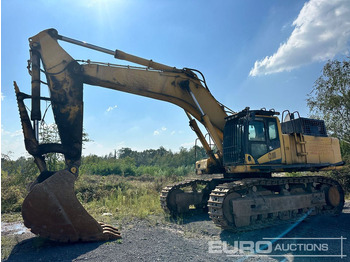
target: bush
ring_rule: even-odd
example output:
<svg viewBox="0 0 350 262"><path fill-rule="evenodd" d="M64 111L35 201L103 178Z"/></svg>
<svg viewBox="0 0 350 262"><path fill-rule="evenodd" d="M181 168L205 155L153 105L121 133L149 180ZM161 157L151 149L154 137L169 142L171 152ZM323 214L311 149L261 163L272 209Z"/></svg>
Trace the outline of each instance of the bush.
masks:
<svg viewBox="0 0 350 262"><path fill-rule="evenodd" d="M1 213L13 212L17 212L21 211L21 206L24 199L27 193L26 186L30 183L34 181L39 172L36 168L32 158L26 159L22 157L15 161L12 160L7 157L2 157L1 162Z"/></svg>
<svg viewBox="0 0 350 262"><path fill-rule="evenodd" d="M76 182L75 187L76 195L81 202L87 204L94 203L101 206L100 201L112 202L113 197L117 197L120 204L121 201L120 196L127 198L131 201L135 201L131 206L136 208L138 200L145 203L149 197L153 201L159 201L159 193L166 184L177 181L182 177L194 173L194 148L190 150L182 148L179 153L173 153L163 148L155 150L146 150L142 152L138 152L127 149L126 148L118 158L113 154L103 157L93 155L82 157L82 163L78 180ZM4 154L2 158L1 175L1 182L2 186L1 195L1 212L19 212L23 201L28 192L26 188L30 183L34 181L39 174L39 172L32 158L27 159L22 157L14 161ZM59 158L55 158L55 167L64 168L64 164L63 160ZM137 200L132 195L135 189ZM147 213L144 209L141 213Z"/></svg>
<svg viewBox="0 0 350 262"><path fill-rule="evenodd" d="M22 203L24 199L25 195L25 193L16 186L9 186L11 187L5 189L3 188L1 192L1 213L18 212L22 211L21 210Z"/></svg>
<svg viewBox="0 0 350 262"><path fill-rule="evenodd" d="M350 155L345 155L343 158L344 162L345 160L346 165L341 169L331 172L327 173L329 174L327 175L336 180L340 183L344 190L346 195L350 196Z"/></svg>

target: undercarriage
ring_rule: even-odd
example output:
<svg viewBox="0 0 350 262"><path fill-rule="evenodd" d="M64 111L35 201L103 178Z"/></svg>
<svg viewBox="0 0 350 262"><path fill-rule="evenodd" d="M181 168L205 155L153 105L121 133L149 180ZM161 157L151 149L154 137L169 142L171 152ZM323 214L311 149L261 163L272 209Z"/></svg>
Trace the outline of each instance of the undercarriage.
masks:
<svg viewBox="0 0 350 262"><path fill-rule="evenodd" d="M344 205L344 193L339 183L332 179L319 176L305 176L303 177L289 177L255 178L240 179L228 178L218 178L186 181L165 187L162 191L160 197L162 206L164 210L174 216L178 216L187 213L192 210L208 210L209 216L215 224L223 229L237 232L263 228L296 221L307 214L309 215L326 214L337 215L341 213Z"/></svg>

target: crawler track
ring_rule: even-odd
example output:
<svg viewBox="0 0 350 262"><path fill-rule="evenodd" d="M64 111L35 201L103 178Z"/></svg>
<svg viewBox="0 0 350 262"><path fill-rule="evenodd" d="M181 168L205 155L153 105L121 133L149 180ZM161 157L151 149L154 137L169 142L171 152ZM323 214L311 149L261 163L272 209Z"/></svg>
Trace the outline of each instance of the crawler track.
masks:
<svg viewBox="0 0 350 262"><path fill-rule="evenodd" d="M202 204L200 204L196 205L196 209L202 209L206 208L206 204L209 197L210 192L209 185L213 179L197 179L195 180L188 180L171 185L165 187L161 192L160 198L161 206L165 212L166 212L172 215L179 215L180 213L177 208L177 204L175 202L175 194L180 191L181 191L185 188L191 187L195 192L198 185L206 186L204 191L203 198L204 200Z"/></svg>
<svg viewBox="0 0 350 262"><path fill-rule="evenodd" d="M172 215L180 215L189 211L189 205L194 209L199 209L203 210L208 207L209 216L216 225L224 229L237 232L254 230L297 221L307 213L312 215L321 214L327 214L336 215L341 213L344 203L344 193L339 183L332 179L318 176L309 176L307 177L289 177L267 178L231 179L205 179L189 180L171 185L167 186L162 190L160 198L162 208L168 213ZM189 194L197 194L197 200L179 197L184 194L184 192L186 188L190 190ZM236 205L240 205L240 211L234 213L231 200L235 201ZM264 205L264 201L270 201L276 201L277 204ZM290 209L286 208L289 202L292 202ZM198 185L201 185L202 190L197 190ZM242 221L237 223L237 216ZM283 197L287 202L281 201L278 203ZM300 207L299 201L303 203ZM332 190L337 192L330 193Z"/></svg>
<svg viewBox="0 0 350 262"><path fill-rule="evenodd" d="M344 203L344 194L340 185L334 180L323 177L310 176L312 177L270 178L245 179L218 185L211 193L208 203L209 213L210 217L216 225L224 229L234 231L242 231L253 230L277 225L295 221L302 217L306 212L312 211L311 214L337 214L341 213ZM277 212L269 213L265 211L260 214L255 213L249 219L249 225L241 227L236 226L231 214L226 213L232 213L232 207L229 205L224 206L226 197L233 194L236 194L236 199L253 198L259 195L259 189L267 189L284 187L288 185L295 188L309 185L316 185L310 193L320 194L332 187L337 189L339 193L339 205L333 206L328 202L333 201L326 199L324 205L319 204L312 207L298 209L294 209L281 212ZM290 194L293 196L297 196L300 192ZM257 192L253 196L251 195L253 191ZM281 215L287 216L287 218L281 218ZM269 196L260 196L262 198ZM273 193L270 197L274 197Z"/></svg>

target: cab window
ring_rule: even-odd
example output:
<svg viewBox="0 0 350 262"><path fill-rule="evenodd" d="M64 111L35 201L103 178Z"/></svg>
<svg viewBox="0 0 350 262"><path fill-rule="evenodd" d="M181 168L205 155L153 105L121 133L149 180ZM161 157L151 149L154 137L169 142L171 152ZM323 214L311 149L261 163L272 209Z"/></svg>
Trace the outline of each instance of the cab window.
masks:
<svg viewBox="0 0 350 262"><path fill-rule="evenodd" d="M269 138L270 140L274 140L274 139L278 138L278 136L277 125L275 121L269 121L268 124L268 130Z"/></svg>
<svg viewBox="0 0 350 262"><path fill-rule="evenodd" d="M264 122L260 121L251 121L249 124L249 135L248 137L249 141L264 141L266 140L265 135L265 131Z"/></svg>

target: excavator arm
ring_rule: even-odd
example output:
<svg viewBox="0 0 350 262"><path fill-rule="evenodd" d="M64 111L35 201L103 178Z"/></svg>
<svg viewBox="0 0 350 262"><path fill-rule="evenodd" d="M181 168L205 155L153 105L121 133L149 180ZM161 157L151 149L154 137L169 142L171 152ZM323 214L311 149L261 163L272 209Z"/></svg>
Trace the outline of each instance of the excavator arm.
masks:
<svg viewBox="0 0 350 262"><path fill-rule="evenodd" d="M88 84L143 96L172 103L184 109L190 121L190 125L197 135L207 152L216 170L222 169L222 153L223 131L227 115L226 108L213 97L206 85L204 80L199 79L195 71L187 68L179 69L127 54L119 50L114 51L92 45L59 35L55 29L48 29L30 38L30 52L31 56L29 68L32 78L32 90L31 95L23 94L15 82L15 87L27 151L34 156L35 161L41 173L31 187L31 191L23 203L22 212L25 224L35 233L59 241L84 241L114 239L120 237L119 231L115 228L95 221L84 209L74 195L74 182L77 176L80 164L82 148L83 116L83 85ZM125 60L145 67L125 66L74 60L58 43L58 39L113 55L116 58ZM46 144L40 143L38 127L38 123L41 119L40 100L50 100L61 143L52 143ZM59 171L47 169L44 155L50 152L61 153L65 156L66 169ZM216 146L218 152L214 154L198 126L195 119L205 126ZM49 98L41 97L41 71L45 74L50 94ZM24 104L23 99L31 98L31 114L30 119ZM42 63L43 69L39 68Z"/></svg>
<svg viewBox="0 0 350 262"><path fill-rule="evenodd" d="M119 50L114 51L94 46L75 40L58 35L56 29L49 29L38 34L30 39L32 74L32 112L31 119L34 123L34 129L38 128L36 122L41 120L40 107L40 73L35 70L42 61L50 92L50 99L61 139L62 145L59 151L65 155L68 166L78 165L81 152L81 146L83 111L83 84L94 85L165 101L175 104L184 109L189 118L193 117L203 124L210 134L218 150L219 159L221 163L222 153L223 130L226 116L225 107L214 98L209 90L191 69L179 69L127 54ZM59 39L109 53L113 53L115 57L146 66L143 68L139 67L121 66L102 63L95 63L88 61L84 63L79 63L68 54L58 43ZM57 144L55 150L57 151Z"/></svg>

